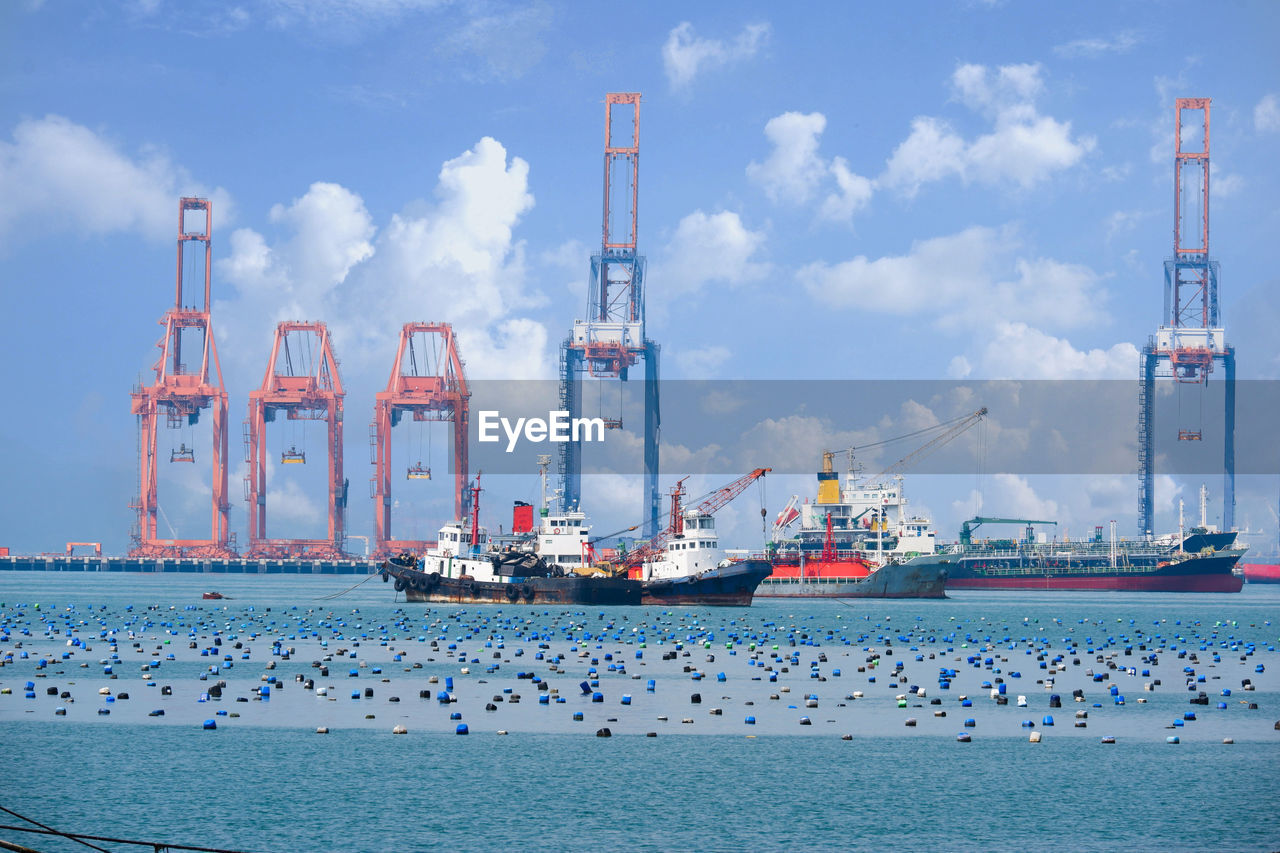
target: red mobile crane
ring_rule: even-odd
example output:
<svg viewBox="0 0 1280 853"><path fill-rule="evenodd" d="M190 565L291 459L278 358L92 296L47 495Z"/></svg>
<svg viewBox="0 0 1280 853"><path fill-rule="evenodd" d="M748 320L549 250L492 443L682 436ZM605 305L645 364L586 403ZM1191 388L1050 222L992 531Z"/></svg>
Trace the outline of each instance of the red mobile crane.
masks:
<svg viewBox="0 0 1280 853"><path fill-rule="evenodd" d="M680 536L683 531L684 514L682 502L686 477L677 482L670 492L671 504L668 525L652 537L629 552L620 559L619 564L629 569L637 567L663 550L670 539ZM771 468L759 468L704 496L693 509L699 513L712 515L729 503L750 485L771 471Z"/></svg>

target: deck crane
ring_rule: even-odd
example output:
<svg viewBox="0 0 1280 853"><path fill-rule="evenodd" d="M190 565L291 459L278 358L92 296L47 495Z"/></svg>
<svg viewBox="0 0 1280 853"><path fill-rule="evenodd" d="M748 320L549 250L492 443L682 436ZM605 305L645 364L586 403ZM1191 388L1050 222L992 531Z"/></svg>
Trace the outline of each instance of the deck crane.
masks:
<svg viewBox="0 0 1280 853"><path fill-rule="evenodd" d="M681 535L683 531L683 516L682 499L685 494L683 485L687 477L678 481L671 491L671 508L667 526L620 558L618 565L629 568L637 566L660 552L671 538ZM693 508L698 513L712 515L729 503L750 485L773 470L770 468L758 468L703 496ZM621 534L638 529L641 525L634 526L594 539L587 543L588 559L595 562L594 544Z"/></svg>
<svg viewBox="0 0 1280 853"><path fill-rule="evenodd" d="M964 546L970 545L972 541L972 531L982 524L1026 524L1026 537L1030 542L1034 537L1033 525L1040 524L1057 525L1056 521L1022 519L990 517L975 517L962 523L960 534L960 544Z"/></svg>
<svg viewBox="0 0 1280 853"><path fill-rule="evenodd" d="M951 424L950 428L891 464L871 478L873 481L889 475L900 473L913 463L948 443L982 420L988 413L988 409L983 407L971 413L928 429L934 429ZM928 430L922 430L909 435L916 435ZM890 439L880 444L897 439Z"/></svg>

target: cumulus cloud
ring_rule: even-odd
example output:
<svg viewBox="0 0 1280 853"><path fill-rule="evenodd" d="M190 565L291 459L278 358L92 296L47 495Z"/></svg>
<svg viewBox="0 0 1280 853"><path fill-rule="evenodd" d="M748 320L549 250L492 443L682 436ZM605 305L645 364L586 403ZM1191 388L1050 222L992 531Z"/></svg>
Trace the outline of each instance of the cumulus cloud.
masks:
<svg viewBox="0 0 1280 853"><path fill-rule="evenodd" d="M747 167L747 177L761 187L772 201L798 205L808 202L824 186L834 185L826 194L817 214L821 219L839 222L851 220L853 214L869 205L875 187L872 181L852 171L847 160L838 156L829 161L819 155L820 138L826 126L826 117L820 113L787 112L773 118L766 125L764 133L774 148L764 162L750 162Z"/></svg>
<svg viewBox="0 0 1280 853"><path fill-rule="evenodd" d="M763 163L751 162L747 167L747 176L761 186L771 200L802 204L812 196L828 167L817 154L819 139L826 125L826 117L820 113L803 114L795 111L784 113L771 119L765 126L765 135L773 146L773 150Z"/></svg>
<svg viewBox="0 0 1280 853"><path fill-rule="evenodd" d="M1254 108L1254 122L1255 128L1259 133L1280 131L1280 97L1273 92L1264 96Z"/></svg>
<svg viewBox="0 0 1280 853"><path fill-rule="evenodd" d="M968 142L943 119L926 116L914 118L909 136L896 147L877 183L909 197L916 195L922 185L954 175L963 181L995 185L1012 184L1025 190L1078 163L1097 144L1091 136L1071 136L1071 123L1038 114L1034 101L1045 89L1039 64L1005 65L993 71L982 65L963 64L953 73L951 83L955 98L967 108L993 121L992 130Z"/></svg>
<svg viewBox="0 0 1280 853"><path fill-rule="evenodd" d="M671 294L695 292L708 284L720 284L731 287L761 279L769 273L769 265L756 259L765 239L764 232L748 230L737 213L724 211L709 215L700 210L696 210L682 219L662 253L659 265L665 291Z"/></svg>
<svg viewBox="0 0 1280 853"><path fill-rule="evenodd" d="M226 192L201 186L182 166L175 164L160 150L146 147L134 155L123 152L114 141L56 114L22 121L14 129L12 142L0 141L0 194L7 200L0 208L0 248L32 230L72 230L92 234L131 232L156 240L174 237L178 197L185 195L213 197L216 223L230 218L230 204Z"/></svg>
<svg viewBox="0 0 1280 853"><path fill-rule="evenodd" d="M814 299L835 307L851 307L903 316L930 316L942 327L990 328L994 320L1032 323L1051 328L1069 328L1105 321L1105 295L1098 275L1087 266L1025 255L1017 229L973 226L958 233L914 242L908 254L871 259L862 255L833 265L820 261L800 268L796 277Z"/></svg>
<svg viewBox="0 0 1280 853"><path fill-rule="evenodd" d="M664 69L672 89L684 89L689 87L697 75L706 70L730 65L753 57L767 44L771 29L768 23L749 24L730 42L714 39L701 38L695 34L693 25L688 22L682 22L671 30L662 50Z"/></svg>
<svg viewBox="0 0 1280 853"><path fill-rule="evenodd" d="M385 374L401 324L413 320L452 322L471 378L533 378L549 371L546 328L518 313L541 301L527 283L523 243L514 235L521 218L535 203L528 184L529 166L521 157L510 157L500 143L488 137L441 166L432 201L414 201L377 229L358 193L334 183L316 183L299 199L273 207L268 218L278 233L272 238L246 228L232 234L230 256L217 262L218 274L236 287L236 297L217 309L226 336L244 338L237 351L255 352L254 342L269 340L273 323L281 319L327 319L347 372L366 374L371 382Z"/></svg>
<svg viewBox="0 0 1280 853"><path fill-rule="evenodd" d="M1024 323L1001 322L996 325L993 336L989 337L981 349L979 370L985 378L998 379L1132 379L1136 374L1139 356L1138 348L1129 342L1120 342L1106 349L1097 348L1085 350L1076 349L1067 339L1055 337Z"/></svg>

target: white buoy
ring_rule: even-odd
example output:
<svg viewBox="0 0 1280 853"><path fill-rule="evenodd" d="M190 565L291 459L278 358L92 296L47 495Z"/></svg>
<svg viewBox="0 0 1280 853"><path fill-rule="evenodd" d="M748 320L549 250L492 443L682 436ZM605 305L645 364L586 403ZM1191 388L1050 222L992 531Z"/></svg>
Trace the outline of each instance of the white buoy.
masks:
<svg viewBox="0 0 1280 853"><path fill-rule="evenodd" d="M1041 742L1041 733L1038 731L1032 731L1029 736L1029 743L1037 743Z"/></svg>

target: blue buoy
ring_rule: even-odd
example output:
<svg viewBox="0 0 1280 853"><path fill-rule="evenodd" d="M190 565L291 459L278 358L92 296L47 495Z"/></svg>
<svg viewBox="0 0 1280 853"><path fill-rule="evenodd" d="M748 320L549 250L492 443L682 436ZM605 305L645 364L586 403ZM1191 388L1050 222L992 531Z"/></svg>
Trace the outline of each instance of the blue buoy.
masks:
<svg viewBox="0 0 1280 853"><path fill-rule="evenodd" d="M753 716L747 716L745 719L745 724L750 725L756 725L756 718Z"/></svg>
<svg viewBox="0 0 1280 853"><path fill-rule="evenodd" d="M456 734L461 735L465 735L469 734L469 730L467 724L463 723L459 723L455 730Z"/></svg>
<svg viewBox="0 0 1280 853"><path fill-rule="evenodd" d="M647 692L655 692L656 688L656 680L652 679L648 680L646 688Z"/></svg>
<svg viewBox="0 0 1280 853"><path fill-rule="evenodd" d="M604 697L603 693L599 692L595 692L592 694L591 701L594 703L601 703L604 701Z"/></svg>
<svg viewBox="0 0 1280 853"><path fill-rule="evenodd" d="M621 704L625 706L631 705L632 696L628 694L624 694L621 699Z"/></svg>
<svg viewBox="0 0 1280 853"><path fill-rule="evenodd" d="M1054 726L1054 721L1052 715L1045 715L1042 720L1042 725L1047 726Z"/></svg>
<svg viewBox="0 0 1280 853"><path fill-rule="evenodd" d="M212 719L205 719L201 727L206 730L212 730L217 728L216 720Z"/></svg>
<svg viewBox="0 0 1280 853"><path fill-rule="evenodd" d="M579 684L581 690L584 695L590 694L592 691L590 683L588 681L584 681Z"/></svg>

